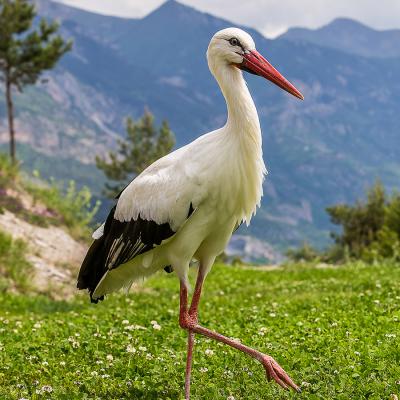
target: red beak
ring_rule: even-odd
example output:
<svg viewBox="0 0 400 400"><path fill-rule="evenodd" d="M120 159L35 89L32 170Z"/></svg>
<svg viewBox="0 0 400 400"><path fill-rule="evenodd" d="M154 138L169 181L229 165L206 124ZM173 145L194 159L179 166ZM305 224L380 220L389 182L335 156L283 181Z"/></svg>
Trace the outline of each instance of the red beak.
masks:
<svg viewBox="0 0 400 400"><path fill-rule="evenodd" d="M304 97L299 90L298 90L273 67L260 53L254 50L248 52L243 55L244 58L242 64L239 65L239 68L251 73L261 76L267 79L291 94L300 99L304 101Z"/></svg>

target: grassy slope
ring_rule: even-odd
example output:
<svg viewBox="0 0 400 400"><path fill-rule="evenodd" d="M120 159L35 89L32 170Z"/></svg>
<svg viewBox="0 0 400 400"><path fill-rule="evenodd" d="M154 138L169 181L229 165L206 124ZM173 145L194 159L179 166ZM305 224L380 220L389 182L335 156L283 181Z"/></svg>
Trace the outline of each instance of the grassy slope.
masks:
<svg viewBox="0 0 400 400"><path fill-rule="evenodd" d="M268 272L216 266L208 278L201 309L201 320L208 327L215 328L273 355L298 383L307 382L301 395L284 392L275 385L267 383L261 366L246 356L200 337L196 348L192 399L226 399L231 394L236 399L388 399L391 393L400 394L400 364L400 267L395 265L366 266L360 263L338 268L318 269L307 267L294 267ZM126 297L122 295L112 296L99 305L90 305L84 295L71 302L52 302L44 298L31 298L2 295L0 302L5 321L0 322L0 399L33 398L80 399L181 399L182 391L186 335L177 327L178 283L172 275L163 274L148 281L143 289ZM53 393L34 394L45 385L51 385ZM129 344L137 349L137 353L129 353L125 350ZM152 319L162 326L160 331L152 328ZM207 348L215 351L210 357L204 353ZM134 329L137 323L146 329ZM106 355L112 355L113 361L108 360ZM143 345L147 350L138 350Z"/></svg>
<svg viewBox="0 0 400 400"><path fill-rule="evenodd" d="M30 288L30 284L29 277L32 272L32 267L25 257L27 245L20 239L15 240L9 235L0 230L0 292L11 290L10 289L22 292L27 292Z"/></svg>

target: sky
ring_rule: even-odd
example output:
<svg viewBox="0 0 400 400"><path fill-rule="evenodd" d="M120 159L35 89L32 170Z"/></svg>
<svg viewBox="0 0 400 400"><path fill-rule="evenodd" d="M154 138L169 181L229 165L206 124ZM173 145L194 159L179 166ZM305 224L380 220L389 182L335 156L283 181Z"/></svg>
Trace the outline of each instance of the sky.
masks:
<svg viewBox="0 0 400 400"><path fill-rule="evenodd" d="M338 17L350 17L379 30L396 28L400 29L400 0L250 0L246 1L224 0L179 0L180 2L194 7L198 9L243 25L250 26L260 31L267 37L275 37L284 32L291 27L297 26L312 28L316 28L326 24ZM103 14L127 17L143 17L161 4L164 0L57 0L60 2Z"/></svg>

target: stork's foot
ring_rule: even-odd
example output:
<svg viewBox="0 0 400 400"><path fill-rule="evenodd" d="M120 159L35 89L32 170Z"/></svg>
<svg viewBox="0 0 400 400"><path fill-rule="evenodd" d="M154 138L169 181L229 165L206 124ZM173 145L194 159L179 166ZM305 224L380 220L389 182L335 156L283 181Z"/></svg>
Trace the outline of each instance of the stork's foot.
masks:
<svg viewBox="0 0 400 400"><path fill-rule="evenodd" d="M301 390L292 380L289 376L277 362L270 356L264 355L261 362L265 369L267 377L269 381L273 380L279 385L283 388L289 390L290 387L296 391L301 393Z"/></svg>

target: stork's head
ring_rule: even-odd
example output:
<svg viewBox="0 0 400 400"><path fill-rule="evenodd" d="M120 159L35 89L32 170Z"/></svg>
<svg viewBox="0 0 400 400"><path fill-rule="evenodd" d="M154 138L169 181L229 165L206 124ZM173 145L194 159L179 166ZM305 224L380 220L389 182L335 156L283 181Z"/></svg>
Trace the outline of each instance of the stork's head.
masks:
<svg viewBox="0 0 400 400"><path fill-rule="evenodd" d="M207 57L210 68L213 73L217 66L225 65L234 68L238 68L244 71L257 75L262 76L293 95L303 100L303 95L270 64L255 48L255 44L251 36L243 30L236 28L227 28L217 32L213 37L210 42L207 53Z"/></svg>

